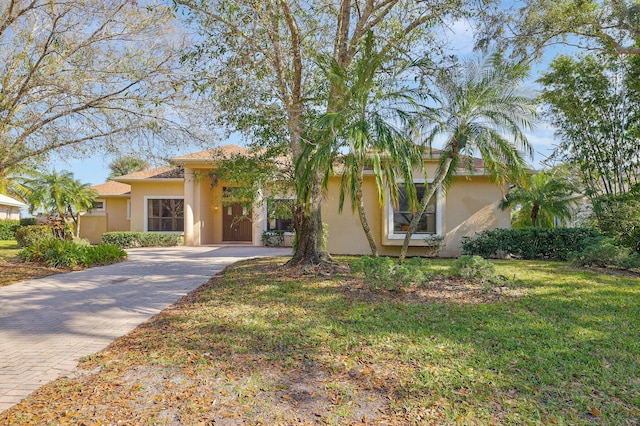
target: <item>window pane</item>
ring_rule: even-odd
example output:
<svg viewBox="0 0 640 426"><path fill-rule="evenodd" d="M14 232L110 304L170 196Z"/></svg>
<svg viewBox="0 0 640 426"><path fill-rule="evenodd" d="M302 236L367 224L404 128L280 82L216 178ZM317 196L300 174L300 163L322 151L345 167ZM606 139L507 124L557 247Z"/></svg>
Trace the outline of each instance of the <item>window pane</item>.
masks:
<svg viewBox="0 0 640 426"><path fill-rule="evenodd" d="M148 199L148 231L154 231L175 232L184 230L184 201L180 199Z"/></svg>
<svg viewBox="0 0 640 426"><path fill-rule="evenodd" d="M268 213L267 228L268 231L293 231L293 215L292 217L293 200L284 199L267 200L267 215Z"/></svg>
<svg viewBox="0 0 640 426"><path fill-rule="evenodd" d="M408 232L409 225L414 216L414 212L409 209L409 202L404 185L398 185L399 194L398 205L394 210L394 216L393 233L400 234ZM437 193L432 198L420 220L415 233L420 234L436 234L436 207ZM425 184L416 184L416 191L418 200L422 199L425 189Z"/></svg>

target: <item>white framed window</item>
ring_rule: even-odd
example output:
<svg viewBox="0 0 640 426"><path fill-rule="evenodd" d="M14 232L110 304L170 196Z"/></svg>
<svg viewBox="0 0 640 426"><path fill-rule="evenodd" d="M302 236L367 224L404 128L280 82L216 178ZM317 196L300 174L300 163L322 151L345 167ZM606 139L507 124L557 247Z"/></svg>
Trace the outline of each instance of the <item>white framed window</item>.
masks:
<svg viewBox="0 0 640 426"><path fill-rule="evenodd" d="M131 218L131 200L129 199L127 199L126 204L126 220L130 220Z"/></svg>
<svg viewBox="0 0 640 426"><path fill-rule="evenodd" d="M409 225L415 214L410 208L403 183L398 183L398 199L397 206L388 201L387 222L387 234L389 239L404 239L408 230ZM418 227L411 237L412 240L422 240L428 236L433 236L442 235L442 215L444 200L441 195L442 191L438 190L432 198L420 220ZM416 180L415 182L418 201L422 199L424 192L427 187L424 180Z"/></svg>
<svg viewBox="0 0 640 426"><path fill-rule="evenodd" d="M150 232L184 232L184 201L183 197L169 196L145 196L145 221L144 230Z"/></svg>
<svg viewBox="0 0 640 426"><path fill-rule="evenodd" d="M94 211L102 212L106 211L106 200L102 199L97 199L93 201L93 204L91 210Z"/></svg>

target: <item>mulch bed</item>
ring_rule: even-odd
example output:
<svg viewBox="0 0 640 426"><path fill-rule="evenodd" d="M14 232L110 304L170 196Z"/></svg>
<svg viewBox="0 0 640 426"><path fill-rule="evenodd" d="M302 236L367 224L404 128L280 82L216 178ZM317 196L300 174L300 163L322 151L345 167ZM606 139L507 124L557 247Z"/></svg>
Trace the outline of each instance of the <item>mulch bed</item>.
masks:
<svg viewBox="0 0 640 426"><path fill-rule="evenodd" d="M23 281L40 278L60 273L68 272L71 270L56 268L52 268L38 264L28 263L24 263L16 261L2 261L0 264L0 286L4 286Z"/></svg>

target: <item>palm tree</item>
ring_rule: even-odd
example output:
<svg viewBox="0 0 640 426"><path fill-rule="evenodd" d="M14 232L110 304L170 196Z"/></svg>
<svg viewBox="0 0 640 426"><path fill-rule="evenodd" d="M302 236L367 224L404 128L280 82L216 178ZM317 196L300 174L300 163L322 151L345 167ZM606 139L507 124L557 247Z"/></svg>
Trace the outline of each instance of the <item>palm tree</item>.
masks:
<svg viewBox="0 0 640 426"><path fill-rule="evenodd" d="M25 201L27 196L28 190L22 183L22 177L25 173L29 173L26 167L17 167L19 166L6 169L0 170L0 193L20 200L21 201Z"/></svg>
<svg viewBox="0 0 640 426"><path fill-rule="evenodd" d="M578 189L567 177L565 172L561 169L556 168L545 171L541 171L532 176L527 185L519 186L512 189L501 204L501 208L516 206L520 207L515 216L514 226L554 227L556 217L562 220L571 218L574 212L573 208L576 202L581 196L577 195Z"/></svg>
<svg viewBox="0 0 640 426"><path fill-rule="evenodd" d="M109 164L109 167L111 171L107 179L112 179L116 177L139 171L145 170L149 167L149 163L141 158L133 156L123 156L116 159Z"/></svg>
<svg viewBox="0 0 640 426"><path fill-rule="evenodd" d="M29 189L27 197L30 207L31 214L36 210L42 208L47 214L59 216L60 221L65 222L66 215L69 214L73 221L76 227L76 236L79 232L79 212L88 210L92 207L96 197L98 195L96 191L90 188L89 184L84 184L73 178L72 172L62 171L61 173L54 171L50 173L42 173L36 172L33 178L24 179L24 185Z"/></svg>
<svg viewBox="0 0 640 426"><path fill-rule="evenodd" d="M417 212L412 219L405 237L399 260L403 263L411 239L428 204L438 189L446 190L453 177L453 170L478 153L484 161L485 168L496 184L518 181L525 178L526 164L518 147L532 156L533 150L522 131L532 126L536 116L534 101L519 94L519 88L526 76L526 70L521 66L510 66L503 63L498 55L491 55L484 59L466 63L460 74L444 74L438 82L436 100L440 106L426 110L427 124L426 146L430 149L435 140L444 136L445 140L434 179L425 192Z"/></svg>
<svg viewBox="0 0 640 426"><path fill-rule="evenodd" d="M324 114L316 120L316 130L321 135L318 139L328 141L315 150L305 164L307 170L325 170L323 183L326 189L329 176L335 172L335 165L339 167L341 175L339 202L339 211L342 212L345 199L349 198L353 212L357 211L373 256L378 256L378 248L366 216L363 198L363 185L365 169L373 170L380 204L384 203L386 189L390 189L390 197L395 200L398 195L396 181L398 175L408 182L413 182L413 169L422 164L422 150L412 140L406 131L400 129L400 125L405 129L411 129L411 109L416 110L416 105L409 91L393 91L396 81L382 79L382 68L387 57L374 51L373 38L370 33L365 40L364 49L348 70L331 57L322 59L320 65L328 79L336 89L333 99L335 110ZM415 199L415 187L411 186L409 196Z"/></svg>

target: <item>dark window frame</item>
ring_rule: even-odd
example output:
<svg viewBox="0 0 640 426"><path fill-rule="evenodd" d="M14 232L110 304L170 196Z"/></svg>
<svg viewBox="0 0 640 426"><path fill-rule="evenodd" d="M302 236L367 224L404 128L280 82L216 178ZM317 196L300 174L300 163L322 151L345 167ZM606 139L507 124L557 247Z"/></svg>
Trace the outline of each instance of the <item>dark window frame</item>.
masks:
<svg viewBox="0 0 640 426"><path fill-rule="evenodd" d="M184 198L171 198L151 197L147 199L147 211L146 220L148 232L184 232Z"/></svg>

